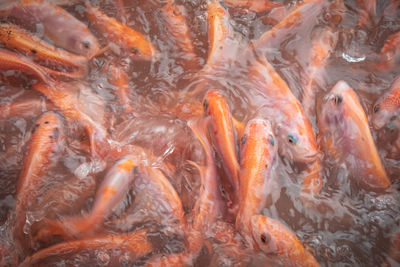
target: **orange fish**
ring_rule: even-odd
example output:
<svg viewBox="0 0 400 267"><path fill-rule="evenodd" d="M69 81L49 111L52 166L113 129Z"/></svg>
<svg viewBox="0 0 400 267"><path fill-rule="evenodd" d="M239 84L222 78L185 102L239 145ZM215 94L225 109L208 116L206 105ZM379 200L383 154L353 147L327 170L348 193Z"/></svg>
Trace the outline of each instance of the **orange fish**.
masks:
<svg viewBox="0 0 400 267"><path fill-rule="evenodd" d="M198 57L195 52L192 39L190 33L185 16L185 10L183 6L172 3L175 1L168 1L168 3L163 6L161 10L165 20L165 26L166 34L168 34L167 38L171 38L174 46L177 47L179 54L177 60L182 61L184 65L184 70L193 69L198 69L200 64Z"/></svg>
<svg viewBox="0 0 400 267"><path fill-rule="evenodd" d="M124 49L128 49L130 53L138 60L154 60L158 58L158 52L151 43L147 39L144 35L121 23L116 20L116 19L109 17L98 9L90 6L89 4L86 5L87 11L87 17L89 21L105 34L110 42L113 42L119 46Z"/></svg>
<svg viewBox="0 0 400 267"><path fill-rule="evenodd" d="M256 215L251 218L252 228L252 235L259 248L265 253L269 254L271 253L285 257L286 261L286 264L296 266L305 266L309 267L314 266L319 266L319 264L310 252L306 250L302 243L290 229L278 221L262 215Z"/></svg>
<svg viewBox="0 0 400 267"><path fill-rule="evenodd" d="M235 7L243 7L247 8L252 11L257 12L267 12L276 7L281 7L283 3L278 3L267 0L224 0L224 4L225 2L228 6Z"/></svg>
<svg viewBox="0 0 400 267"><path fill-rule="evenodd" d="M338 33L331 28L327 26L323 28L318 28L314 30L312 40L312 46L310 54L310 61L308 66L305 72L304 78L302 80L303 94L302 105L305 113L307 117L311 120L315 113L315 95L317 88L315 88L318 84L318 78L324 74L324 68L331 53L336 46L338 39Z"/></svg>
<svg viewBox="0 0 400 267"><path fill-rule="evenodd" d="M265 58L254 60L248 68L248 80L253 90L260 92L265 100L265 104L261 112L263 117L269 120L274 126L274 134L279 143L279 153L284 156L292 160L300 162L313 162L316 158L318 151L313 130L309 121L304 114L303 110L299 102L286 83Z"/></svg>
<svg viewBox="0 0 400 267"><path fill-rule="evenodd" d="M40 250L34 254L26 258L19 266L31 266L48 257L61 255L64 254L75 253L84 250L93 250L97 248L102 250L113 249L128 251L134 258L131 260L139 259L152 251L153 247L147 236L147 231L145 228L134 233L121 234L117 235L108 235L91 237L59 243Z"/></svg>
<svg viewBox="0 0 400 267"><path fill-rule="evenodd" d="M260 213L265 205L267 196L270 191L268 187L272 178L273 163L277 153L277 148L271 126L268 121L261 119L251 119L247 125L241 143L241 148L240 157L241 161L240 170L240 186L239 209L236 219L236 228L246 240L251 236L251 220L252 216Z"/></svg>
<svg viewBox="0 0 400 267"><path fill-rule="evenodd" d="M4 21L0 21L0 43L13 50L17 50L21 52L45 63L51 62L57 65L83 69L85 68L88 60L86 57L73 54L58 48L46 42L32 34L16 26Z"/></svg>
<svg viewBox="0 0 400 267"><path fill-rule="evenodd" d="M240 169L237 157L236 144L237 144L232 119L229 108L223 96L216 90L209 90L204 98L203 103L205 115L211 117L210 121L211 137L222 160L225 171L228 176L233 187L235 197L237 202L239 187L239 169Z"/></svg>
<svg viewBox="0 0 400 267"><path fill-rule="evenodd" d="M6 16L14 17L28 25L39 25L43 27L44 31L44 35L53 41L55 45L73 53L84 56L91 57L98 53L99 49L99 45L97 40L89 30L87 26L62 8L50 2L42 0L23 0L22 3L17 3L12 5L0 13ZM64 26L68 24L68 28Z"/></svg>
<svg viewBox="0 0 400 267"><path fill-rule="evenodd" d="M37 97L18 99L11 102L1 103L0 106L0 120L8 119L10 117L16 116L20 117L31 118L37 116L46 111L55 109L55 107L52 103L47 100L42 99L39 95L39 98Z"/></svg>
<svg viewBox="0 0 400 267"><path fill-rule="evenodd" d="M109 145L107 141L107 132L105 128L106 121L105 119L104 108L105 104L103 100L88 87L85 84L77 82L72 83L60 82L55 82L50 85L39 83L33 85L33 89L43 94L58 107L71 122L78 122L82 124L89 136L91 145L92 155L97 157L104 158L107 154L109 150Z"/></svg>
<svg viewBox="0 0 400 267"><path fill-rule="evenodd" d="M285 39L288 35L300 32L299 31L299 28L304 27L312 29L316 23L318 17L326 6L328 2L324 0L308 0L303 2L298 6L281 21L276 25L272 28L263 34L260 38L253 42L254 49L258 52L262 53L278 44L281 41Z"/></svg>
<svg viewBox="0 0 400 267"><path fill-rule="evenodd" d="M221 206L221 199L219 189L219 183L212 151L207 134L207 129L210 118L208 117L205 119L194 121L189 121L188 125L200 142L205 152L206 158L206 167L203 168L196 163L190 161L191 164L199 169L201 176L201 185L199 195L192 212L193 223L192 224L193 229L201 232L207 236L212 230L212 226L218 217L222 215Z"/></svg>
<svg viewBox="0 0 400 267"><path fill-rule="evenodd" d="M127 113L132 113L134 110L132 106L131 105L129 95L130 95L129 78L125 70L121 67L116 64L112 63L108 66L108 73L110 74L108 77L108 81L113 85L116 87L116 95L126 114Z"/></svg>
<svg viewBox="0 0 400 267"><path fill-rule="evenodd" d="M349 85L343 81L339 81L324 99L317 117L320 134L321 143L328 156L339 158L344 161L351 174L362 187L367 190L382 191L391 187L391 183L388 178L379 156L378 152L371 134L367 118L357 95Z"/></svg>
<svg viewBox="0 0 400 267"><path fill-rule="evenodd" d="M60 236L64 239L70 239L89 235L96 231L101 226L103 222L111 213L113 208L122 201L126 194L132 184L135 174L135 167L137 167L138 161L137 157L134 155L127 155L116 162L114 166L109 170L97 191L92 209L88 215L82 217L72 218L63 218L57 221L51 220L45 220L45 226L41 228L35 238L37 240L48 241L49 237L56 236Z"/></svg>
<svg viewBox="0 0 400 267"><path fill-rule="evenodd" d="M60 150L60 146L63 139L63 124L58 114L53 112L46 112L37 119L33 132L27 153L25 157L23 166L19 176L16 198L15 214L16 218L16 223L14 226L14 238L20 241L26 237L23 230L26 220L26 213L31 203L35 201L38 190L44 183L43 179L51 163L55 161Z"/></svg>
<svg viewBox="0 0 400 267"><path fill-rule="evenodd" d="M81 70L70 72L60 72L44 67L33 62L33 61L26 57L4 49L0 49L0 69L7 70L17 70L25 72L32 74L43 82L48 83L52 80L50 76L59 77L78 78L82 78L84 74Z"/></svg>
<svg viewBox="0 0 400 267"><path fill-rule="evenodd" d="M400 113L400 77L397 77L392 83L387 92L382 95L376 102L373 108L372 123L375 129L380 129L389 124L395 121Z"/></svg>
<svg viewBox="0 0 400 267"><path fill-rule="evenodd" d="M375 61L373 62L372 63L372 68L369 66L373 71L387 71L393 69L398 65L400 58L400 48L399 50L400 42L400 31L397 32L389 36L377 57L373 59Z"/></svg>

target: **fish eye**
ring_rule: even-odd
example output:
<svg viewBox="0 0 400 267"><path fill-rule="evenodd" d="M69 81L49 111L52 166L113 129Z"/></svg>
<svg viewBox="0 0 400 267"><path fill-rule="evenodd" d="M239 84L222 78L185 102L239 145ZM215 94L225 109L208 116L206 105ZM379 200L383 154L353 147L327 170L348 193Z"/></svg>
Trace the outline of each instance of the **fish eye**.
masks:
<svg viewBox="0 0 400 267"><path fill-rule="evenodd" d="M205 111L209 110L208 109L208 99L205 99L203 102L203 106Z"/></svg>
<svg viewBox="0 0 400 267"><path fill-rule="evenodd" d="M272 135L270 135L269 138L270 145L274 146L274 137L273 139Z"/></svg>
<svg viewBox="0 0 400 267"><path fill-rule="evenodd" d="M337 106L338 106L343 102L343 98L341 96L335 95L333 99L334 104Z"/></svg>
<svg viewBox="0 0 400 267"><path fill-rule="evenodd" d="M292 135L288 135L288 142L295 145L296 143L297 145L298 140L296 136Z"/></svg>
<svg viewBox="0 0 400 267"><path fill-rule="evenodd" d="M242 139L241 137L241 144L244 145L246 141L246 135L243 135Z"/></svg>
<svg viewBox="0 0 400 267"><path fill-rule="evenodd" d="M380 108L380 106L381 105L377 104L373 107L373 112L375 113L379 112Z"/></svg>
<svg viewBox="0 0 400 267"><path fill-rule="evenodd" d="M80 44L82 44L84 48L89 49L91 45L89 41L82 41L82 43Z"/></svg>
<svg viewBox="0 0 400 267"><path fill-rule="evenodd" d="M264 234L261 234L260 239L263 244L269 244L270 242L269 238Z"/></svg>

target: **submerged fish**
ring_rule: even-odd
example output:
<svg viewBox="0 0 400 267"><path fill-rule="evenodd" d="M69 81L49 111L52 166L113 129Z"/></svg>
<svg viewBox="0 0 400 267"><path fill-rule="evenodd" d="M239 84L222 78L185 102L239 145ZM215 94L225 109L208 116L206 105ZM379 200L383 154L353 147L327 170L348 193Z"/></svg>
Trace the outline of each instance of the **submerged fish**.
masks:
<svg viewBox="0 0 400 267"><path fill-rule="evenodd" d="M121 234L117 235L107 235L91 237L59 243L40 250L34 254L26 258L19 266L31 266L48 257L71 253L75 253L82 250L107 249L116 249L129 252L133 259L131 260L139 259L152 251L153 247L147 236L147 231L145 228L134 233Z"/></svg>
<svg viewBox="0 0 400 267"><path fill-rule="evenodd" d="M388 91L383 94L376 102L373 108L372 123L375 129L380 129L389 124L397 120L398 115L400 115L400 77L397 77L392 83L389 88Z"/></svg>
<svg viewBox="0 0 400 267"><path fill-rule="evenodd" d="M252 228L252 235L259 248L265 253L269 254L271 253L285 257L286 264L296 266L319 266L319 264L310 252L306 250L304 246L292 231L284 225L278 221L262 215L256 215L251 218Z"/></svg>
<svg viewBox="0 0 400 267"><path fill-rule="evenodd" d="M359 185L368 190L378 191L382 191L391 187L391 183L388 178L379 156L378 152L371 134L367 118L357 95L349 85L343 81L339 81L324 99L317 117L320 134L321 144L328 156L338 158L344 161L350 172L353 178L355 178Z"/></svg>
<svg viewBox="0 0 400 267"><path fill-rule="evenodd" d="M94 198L94 202L92 210L86 216L73 218L64 217L60 220L51 220L45 219L45 225L40 229L38 234L35 237L36 240L47 241L54 236L59 236L66 240L90 235L98 229L106 218L111 214L114 207L123 200L133 181L135 174L135 167L137 167L140 155L127 155L116 162L114 166L108 171L105 178L100 185Z"/></svg>
<svg viewBox="0 0 400 267"><path fill-rule="evenodd" d="M38 118L35 125L29 146L19 178L18 182L16 198L15 214L16 222L14 226L14 238L19 241L23 241L27 237L23 230L24 226L26 223L26 214L30 205L35 201L39 189L45 183L44 179L47 171L51 165L51 163L56 161L58 153L60 150L63 138L63 124L59 115L54 112L46 112ZM21 242L20 246L25 246L27 242Z"/></svg>
<svg viewBox="0 0 400 267"><path fill-rule="evenodd" d="M273 163L277 153L277 147L271 127L268 121L261 119L253 119L248 122L241 143L240 162L240 183L239 210L236 219L236 228L249 243L254 243L249 240L251 236L251 220L254 215L260 214L265 205L267 197L271 190L269 187L272 177Z"/></svg>
<svg viewBox="0 0 400 267"><path fill-rule="evenodd" d="M87 11L87 16L89 20L94 25L100 30L104 32L110 42L113 42L122 48L128 50L132 54L135 59L144 60L154 60L158 58L158 52L152 44L144 35L123 24L115 19L108 16L98 9L91 6L88 4L86 5Z"/></svg>
<svg viewBox="0 0 400 267"><path fill-rule="evenodd" d="M243 7L247 8L252 11L259 12L266 12L276 7L281 7L283 3L279 3L267 0L224 0L224 4L225 2L228 6L235 7Z"/></svg>
<svg viewBox="0 0 400 267"><path fill-rule="evenodd" d="M14 17L23 22L29 25L34 25L36 24L42 26L44 30L44 35L53 41L55 45L73 53L84 56L91 57L98 53L99 49L99 45L97 40L89 30L87 26L60 7L47 1L41 0L24 0L23 3L17 3L0 12L4 16Z"/></svg>

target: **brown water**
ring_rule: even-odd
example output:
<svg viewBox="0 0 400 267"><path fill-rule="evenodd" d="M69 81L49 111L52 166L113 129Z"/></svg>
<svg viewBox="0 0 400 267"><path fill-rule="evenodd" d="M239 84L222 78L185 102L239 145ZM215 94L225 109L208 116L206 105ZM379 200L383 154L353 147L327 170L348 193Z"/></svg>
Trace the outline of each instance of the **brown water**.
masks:
<svg viewBox="0 0 400 267"><path fill-rule="evenodd" d="M124 144L136 144L152 150L158 162L166 162L176 168L170 179L181 199L185 210L188 215L196 200L200 182L198 173L186 163L188 159L203 163L203 151L183 119L178 118L172 113L160 113L159 106L172 107L177 104L177 95L190 91L197 82L205 78L196 74L200 69L185 69L170 36L165 34L165 26L157 1L133 1L124 0L124 9L127 15L127 25L145 34L162 54L158 62L136 62L110 51L90 61L90 71L84 79L96 93L105 99L109 137ZM400 229L399 200L400 151L392 151L391 143L397 138L398 130L384 129L378 132L371 128L380 155L390 179L396 188L391 194L379 195L349 186L349 179L346 168L324 159L323 166L323 189L316 201L319 209L310 209L303 207L298 197L301 186L300 176L305 167L279 156L275 173L278 188L271 204L265 207L262 213L285 223L309 249L322 266L375 266L383 264L387 259L390 249L390 237ZM369 29L357 28L357 9L355 1L345 1L345 10L325 10L314 24L295 32L267 51L267 58L287 83L296 97L303 98L300 81L307 65L312 31L315 27L329 24L333 15L341 16L341 20L336 29L339 33L339 41L329 60L325 73L319 77L318 98L322 98L338 80L345 80L355 89L369 119L375 101L389 86L392 81L399 73L398 68L391 71L377 72L365 69L389 36L400 29L400 10L381 17L390 0L377 1L377 23ZM45 176L45 185L39 190L37 199L28 215L27 225L48 216L84 214L91 209L96 188L104 176L105 171L93 169L86 175L91 161L89 153L72 141L81 135L78 125L68 124L67 134L70 139L60 159ZM27 116L14 116L0 121L0 235L5 248L0 254L0 263L5 265L13 262L13 242L11 229L17 182L29 141L30 132L38 114ZM264 103L259 93L248 89L245 76L246 70L239 64L235 64L226 72L219 72L211 76L213 88L222 91L234 116L245 123L259 114L259 109ZM45 266L111 266L132 264L129 253L121 250L98 250L84 250L77 253L50 257L40 263ZM226 256L222 244L215 243L212 256L204 249L194 265L228 266L241 262L254 266L283 264L279 257L254 250L236 251L237 257ZM187 1L181 0L187 11L186 17L200 65L204 65L207 58L208 49L205 1L197 0ZM258 38L272 27L275 19L271 14L247 12L242 9L229 9L233 26L244 43ZM121 62L127 66L130 80L130 101L135 110L134 114L124 114L115 96L115 87L108 83L105 67L110 60ZM0 74L0 101L4 103L31 96L45 98L29 89L33 81L25 74L13 71L7 71ZM181 238L168 238L155 228L151 240L159 244L153 256L159 252L167 254L184 250L185 246ZM109 15L121 20L121 13L114 1L95 0L90 2ZM65 7L70 13L86 23L83 5L78 4ZM105 223L118 217L135 197L130 191L121 206ZM183 98L187 101L200 104L205 92L200 92L197 97ZM90 28L104 46L109 41L94 29ZM118 229L103 227L101 233L116 233ZM227 216L224 220L234 227L233 219ZM286 6L295 5L295 1L284 1ZM349 62L347 55L361 62ZM146 258L133 263L142 266ZM217 160L222 177L221 161ZM137 225L137 230L148 225ZM35 243L34 250L40 248Z"/></svg>

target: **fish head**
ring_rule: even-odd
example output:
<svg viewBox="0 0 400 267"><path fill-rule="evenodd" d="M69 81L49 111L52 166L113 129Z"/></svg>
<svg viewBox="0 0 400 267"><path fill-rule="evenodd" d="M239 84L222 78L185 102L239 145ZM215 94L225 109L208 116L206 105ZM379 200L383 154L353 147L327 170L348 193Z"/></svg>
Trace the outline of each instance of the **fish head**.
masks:
<svg viewBox="0 0 400 267"><path fill-rule="evenodd" d="M251 227L252 237L254 241L257 245L264 253L268 254L272 254L279 253L282 249L282 244L286 240L280 240L279 235L279 226L276 221L262 215L254 215L251 219Z"/></svg>
<svg viewBox="0 0 400 267"><path fill-rule="evenodd" d="M90 57L94 56L99 52L100 48L98 41L93 35L89 34L70 34L72 35L68 38L67 43L68 50L79 55Z"/></svg>
<svg viewBox="0 0 400 267"><path fill-rule="evenodd" d="M382 128L386 125L388 125L395 121L400 113L400 78L397 78L390 87L389 92L380 97L376 102L373 108L372 121L373 127L378 130Z"/></svg>
<svg viewBox="0 0 400 267"><path fill-rule="evenodd" d="M278 125L277 132L277 138L280 140L279 145L279 151L281 155L286 157L293 161L306 163L314 161L318 155L318 151L315 136L311 125L309 121L303 116L296 116L289 120L283 122Z"/></svg>
<svg viewBox="0 0 400 267"><path fill-rule="evenodd" d="M249 121L246 126L243 136L240 143L241 147L242 154L246 151L246 147L250 145L250 141L249 140L253 139L253 140L262 138L262 143L265 144L265 147L268 152L267 154L270 158L266 160L269 161L276 153L277 149L277 145L275 139L270 122L266 120L260 118L256 118ZM252 144L260 144L259 142L255 142ZM241 159L243 157L241 154Z"/></svg>
<svg viewBox="0 0 400 267"><path fill-rule="evenodd" d="M206 115L210 115L214 114L216 108L217 109L225 109L225 112L228 108L228 107L225 101L224 97L218 90L212 89L208 91L207 92L203 100L203 110Z"/></svg>

